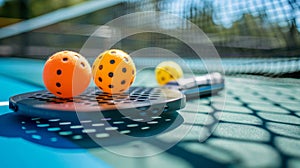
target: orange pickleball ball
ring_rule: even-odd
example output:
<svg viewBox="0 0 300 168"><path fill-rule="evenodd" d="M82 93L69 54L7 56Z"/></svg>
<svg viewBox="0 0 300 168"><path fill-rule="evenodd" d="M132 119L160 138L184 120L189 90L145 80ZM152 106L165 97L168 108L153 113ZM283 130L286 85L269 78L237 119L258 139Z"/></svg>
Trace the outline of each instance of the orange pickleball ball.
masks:
<svg viewBox="0 0 300 168"><path fill-rule="evenodd" d="M82 93L88 86L90 82L91 76L91 68L87 60L82 56L78 53L71 51L62 51L54 54L47 60L44 66L43 75L43 79L45 86L49 92L53 93L55 96L63 98L70 98L78 95Z"/></svg>
<svg viewBox="0 0 300 168"><path fill-rule="evenodd" d="M134 63L130 56L128 54L121 50L116 49L112 49L104 52L99 55L94 62L93 65L92 71L94 82L100 89L107 93L113 94L116 93L120 93L126 91L132 84L135 78L136 74L136 68Z"/></svg>

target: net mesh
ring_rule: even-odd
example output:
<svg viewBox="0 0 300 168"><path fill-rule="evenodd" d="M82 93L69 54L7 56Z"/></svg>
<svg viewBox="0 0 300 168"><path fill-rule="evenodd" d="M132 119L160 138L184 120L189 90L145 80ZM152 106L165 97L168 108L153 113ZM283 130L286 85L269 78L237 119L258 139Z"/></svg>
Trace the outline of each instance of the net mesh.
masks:
<svg viewBox="0 0 300 168"><path fill-rule="evenodd" d="M232 0L145 0L141 1L137 0L124 0L117 4L77 17L53 24L11 37L5 38L0 40L0 56L19 56L41 58L45 58L53 52L63 49L78 51L93 32L102 25L114 19L129 13L148 11L161 11L171 13L187 19L195 24L205 32L216 47L219 53L223 57L297 57L300 49L300 0L251 0L244 1ZM158 34L148 33L150 34L136 35L125 40L115 47L122 46L122 49L133 52L136 48L157 46L185 52L180 55L193 55L193 53L185 54L190 50L176 39ZM178 25L178 23L167 20L160 24L161 27L171 29L189 29L188 25ZM30 13L36 8L30 8Z"/></svg>
<svg viewBox="0 0 300 168"><path fill-rule="evenodd" d="M168 12L188 19L201 28L210 38L217 47L226 48L234 48L243 49L247 51L252 50L276 50L280 49L289 50L289 53L284 53L284 55L292 54L292 50L299 49L300 43L299 33L300 29L300 0L250 0L246 1L230 0L154 0L136 1L138 0L127 0L126 7L128 13L139 11L143 11L152 10ZM189 29L184 25L178 25L182 28ZM176 23L170 24L168 25L171 27L176 25Z"/></svg>

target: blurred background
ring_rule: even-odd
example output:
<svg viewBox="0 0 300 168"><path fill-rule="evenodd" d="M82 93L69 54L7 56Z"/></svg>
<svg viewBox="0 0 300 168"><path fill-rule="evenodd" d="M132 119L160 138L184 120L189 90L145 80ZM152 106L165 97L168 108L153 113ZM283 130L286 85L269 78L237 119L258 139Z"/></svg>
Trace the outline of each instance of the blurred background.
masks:
<svg viewBox="0 0 300 168"><path fill-rule="evenodd" d="M155 11L167 12L187 19L203 30L218 51L225 74L225 90L216 95L187 102L187 108L179 112L185 121L197 113L193 127L184 139L173 147L159 155L145 158L136 158L124 157L105 150L84 150L76 151L48 148L62 138L67 138L68 142L80 143L81 134L74 131L71 126L51 121L46 128L44 123L40 129L35 126L42 120L34 118L27 122L23 131L23 120L16 120L12 114L0 115L0 119L4 129L0 130L1 149L4 157L1 161L12 167L11 164L19 164L24 167L33 167L37 165L77 167L97 167L87 165L102 160L115 167L157 167L163 165L163 167L229 167L300 167L300 60L300 0L0 0L0 85L2 89L0 96L0 114L11 113L8 109L8 98L16 94L43 89L42 71L45 60L54 53L61 50L81 51L84 44L99 27L114 19L134 12ZM146 32L133 35L123 39L113 46L131 54L139 72L134 85L141 86L156 86L153 68L163 60L172 60L182 65L188 65L196 75L207 73L206 67L195 53L183 42L173 37L162 34ZM139 143L116 145L116 150L127 151L133 146L135 152L153 151L171 142L174 137L160 138L153 144L149 143L149 148L140 148ZM156 24L162 29L170 31L183 30L187 32L192 31L191 26L166 19ZM183 61L158 55L150 47L159 47L178 55ZM103 31L95 36L103 44L115 29L103 26ZM199 143L199 128L206 136L209 131L214 132L205 142ZM211 70L220 71L219 64L213 59L210 63ZM88 156L84 153L89 153L101 159L85 160ZM20 138L10 137L21 137L29 141L40 144L35 146L30 143L23 143ZM91 63L98 53L85 55ZM61 124L61 132L55 132L50 128L59 128L57 124ZM195 37L189 36L191 42L197 41ZM191 126L190 122L184 122L182 126ZM149 49L139 53L144 47ZM23 161L15 162L16 158ZM65 132L71 130L71 135ZM223 108L226 95L225 109ZM134 132L136 128L128 130ZM140 19L136 18L133 23ZM153 67L147 69L142 67Z"/></svg>
<svg viewBox="0 0 300 168"><path fill-rule="evenodd" d="M238 0L109 0L45 0L41 1L37 0L0 0L0 56L11 57L27 57L32 58L45 59L55 52L64 49L79 51L85 42L96 29L109 21L126 14L135 12L148 11L162 11L174 14L189 20L201 28L213 43L222 58L226 58L251 59L252 63L254 58L260 58L257 62L265 62L265 58L268 60L275 58L280 61L286 61L285 66L295 63L294 67L282 73L290 73L294 74L288 76L299 77L300 63L298 60L300 49L300 40L299 36L300 28L300 0L246 0L242 1ZM152 33L144 33L131 36L119 42L118 46L129 53L138 49L145 47L160 47L168 49L176 53L181 57L191 57L195 56L187 46L177 39L160 34ZM160 26L165 29L190 29L185 25L179 25L169 21L165 23L160 23ZM229 73L237 71L229 68L227 71ZM254 68L251 73L257 73ZM283 68L279 65L277 70ZM231 59L229 64L234 64ZM103 34L101 38L107 38Z"/></svg>

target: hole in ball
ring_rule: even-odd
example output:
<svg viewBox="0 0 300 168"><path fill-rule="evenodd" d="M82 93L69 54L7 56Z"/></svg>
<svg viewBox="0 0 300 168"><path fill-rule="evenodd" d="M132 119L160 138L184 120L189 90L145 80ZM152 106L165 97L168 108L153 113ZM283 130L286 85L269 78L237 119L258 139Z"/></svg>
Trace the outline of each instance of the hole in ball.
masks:
<svg viewBox="0 0 300 168"><path fill-rule="evenodd" d="M61 85L58 81L56 84L57 87L61 87Z"/></svg>
<svg viewBox="0 0 300 168"><path fill-rule="evenodd" d="M126 57L125 57L123 59L125 62L129 62L129 59Z"/></svg>
<svg viewBox="0 0 300 168"><path fill-rule="evenodd" d="M103 69L103 65L100 65L99 68L99 70L102 70Z"/></svg>
<svg viewBox="0 0 300 168"><path fill-rule="evenodd" d="M111 54L116 54L116 51L114 49L112 52L111 50Z"/></svg>
<svg viewBox="0 0 300 168"><path fill-rule="evenodd" d="M111 79L112 78L114 74L112 73L114 72L109 72L108 75Z"/></svg>
<svg viewBox="0 0 300 168"><path fill-rule="evenodd" d="M115 62L115 60L110 60L110 64L114 64Z"/></svg>
<svg viewBox="0 0 300 168"><path fill-rule="evenodd" d="M107 86L110 88L114 88L114 86L110 84L110 85Z"/></svg>
<svg viewBox="0 0 300 168"><path fill-rule="evenodd" d="M122 80L121 83L123 85L127 82L124 80Z"/></svg>
<svg viewBox="0 0 300 168"><path fill-rule="evenodd" d="M66 58L65 56L62 60L64 61L62 62L67 62L68 60L67 56Z"/></svg>
<svg viewBox="0 0 300 168"><path fill-rule="evenodd" d="M98 77L98 81L102 82L102 78L100 77Z"/></svg>
<svg viewBox="0 0 300 168"><path fill-rule="evenodd" d="M75 56L74 54L75 58L79 59L80 58L79 55L76 54Z"/></svg>
<svg viewBox="0 0 300 168"><path fill-rule="evenodd" d="M85 65L82 61L80 64L84 69Z"/></svg>
<svg viewBox="0 0 300 168"><path fill-rule="evenodd" d="M59 92L55 92L60 95L63 93Z"/></svg>
<svg viewBox="0 0 300 168"><path fill-rule="evenodd" d="M122 72L125 73L126 73L127 69L124 67L123 69L122 67Z"/></svg>
<svg viewBox="0 0 300 168"><path fill-rule="evenodd" d="M56 73L58 74L56 75L61 75L62 73L62 72L59 68Z"/></svg>

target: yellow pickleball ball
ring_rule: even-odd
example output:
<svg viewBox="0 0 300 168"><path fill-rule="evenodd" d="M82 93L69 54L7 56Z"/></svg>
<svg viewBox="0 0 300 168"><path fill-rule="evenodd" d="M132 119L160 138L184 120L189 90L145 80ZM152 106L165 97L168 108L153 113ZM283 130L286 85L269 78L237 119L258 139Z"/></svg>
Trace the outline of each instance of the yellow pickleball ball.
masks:
<svg viewBox="0 0 300 168"><path fill-rule="evenodd" d="M162 62L158 65L157 66L155 70L156 79L157 81L160 85L164 85L169 82L173 80L175 80L181 78L183 76L183 72L180 66L176 62L170 61L166 61Z"/></svg>

